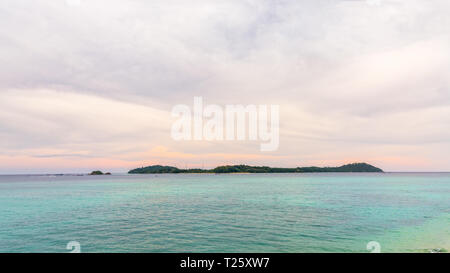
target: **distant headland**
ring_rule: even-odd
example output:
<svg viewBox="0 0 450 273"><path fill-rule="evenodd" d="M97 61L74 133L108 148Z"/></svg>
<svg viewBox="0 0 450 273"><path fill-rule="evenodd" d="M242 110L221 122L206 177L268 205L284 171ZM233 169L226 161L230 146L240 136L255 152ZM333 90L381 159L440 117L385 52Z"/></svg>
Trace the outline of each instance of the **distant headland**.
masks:
<svg viewBox="0 0 450 273"><path fill-rule="evenodd" d="M110 172L104 173L102 171L96 170L98 171L93 171L88 175L95 175L93 176L98 175L111 175L111 174Z"/></svg>
<svg viewBox="0 0 450 273"><path fill-rule="evenodd" d="M158 174L169 173L173 174L184 173L214 173L218 174L225 173L313 173L336 172L383 172L383 170L366 163L354 163L336 167L307 167L285 168L281 168L262 166L234 165L220 166L213 169L180 169L175 167L156 165L134 169L127 172L130 174Z"/></svg>

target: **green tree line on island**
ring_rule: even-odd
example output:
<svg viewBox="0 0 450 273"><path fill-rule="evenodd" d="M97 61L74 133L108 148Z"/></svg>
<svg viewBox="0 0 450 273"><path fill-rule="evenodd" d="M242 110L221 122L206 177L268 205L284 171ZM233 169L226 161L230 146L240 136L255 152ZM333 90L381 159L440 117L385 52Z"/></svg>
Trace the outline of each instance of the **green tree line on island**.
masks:
<svg viewBox="0 0 450 273"><path fill-rule="evenodd" d="M180 169L175 167L156 165L134 169L127 172L130 174L155 174L170 173L174 174L181 173L214 173L218 174L223 173L307 173L330 172L383 172L383 170L366 163L354 163L336 167L307 167L285 168L276 168L264 166L233 165L221 166L211 169Z"/></svg>

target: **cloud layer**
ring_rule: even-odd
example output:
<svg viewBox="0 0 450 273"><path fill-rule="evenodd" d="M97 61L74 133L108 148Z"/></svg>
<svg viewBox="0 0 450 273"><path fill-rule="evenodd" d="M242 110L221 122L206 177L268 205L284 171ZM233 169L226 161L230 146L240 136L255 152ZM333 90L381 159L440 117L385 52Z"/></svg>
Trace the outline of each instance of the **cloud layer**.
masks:
<svg viewBox="0 0 450 273"><path fill-rule="evenodd" d="M450 2L445 0L427 1L416 0L344 1L295 1L247 0L213 1L199 0L133 1L103 0L58 1L5 0L0 9L0 173L73 171L88 170L96 167L120 171L140 165L158 163L194 167L241 163L287 166L313 165L332 165L355 161L367 161L388 170L431 171L450 170L450 89ZM192 105L194 96L202 96L207 104L279 104L281 110L280 149L272 153L259 153L259 142L175 142L170 139L171 108L178 103Z"/></svg>

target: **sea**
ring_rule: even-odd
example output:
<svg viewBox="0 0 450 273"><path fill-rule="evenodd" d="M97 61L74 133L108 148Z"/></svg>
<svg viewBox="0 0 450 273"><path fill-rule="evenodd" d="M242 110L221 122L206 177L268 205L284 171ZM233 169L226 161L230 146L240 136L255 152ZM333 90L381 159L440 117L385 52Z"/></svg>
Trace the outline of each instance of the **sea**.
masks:
<svg viewBox="0 0 450 273"><path fill-rule="evenodd" d="M109 253L178 253L182 252L231 253L309 253L428 252L446 252L450 250L450 173L306 173L298 174L161 174L136 175L120 174L108 176L46 175L0 175L0 252L41 253L92 252Z"/></svg>

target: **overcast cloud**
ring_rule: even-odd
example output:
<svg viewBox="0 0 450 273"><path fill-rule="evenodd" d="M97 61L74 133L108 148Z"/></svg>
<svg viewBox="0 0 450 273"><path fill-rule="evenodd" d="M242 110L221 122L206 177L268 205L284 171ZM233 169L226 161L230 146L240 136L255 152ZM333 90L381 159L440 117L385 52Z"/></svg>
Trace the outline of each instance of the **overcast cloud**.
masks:
<svg viewBox="0 0 450 273"><path fill-rule="evenodd" d="M99 168L115 171L121 171L147 164L165 164L194 167L244 163L275 166L336 165L356 161L365 161L391 171L450 171L450 2L446 0L353 0L331 1L265 0L189 1L175 0L153 1L123 0L2 0L0 11L0 173L85 171ZM256 142L175 142L170 139L170 130L173 120L170 113L173 106L180 103L192 105L194 96L201 96L209 104L279 104L281 112L280 150L262 154Z"/></svg>

